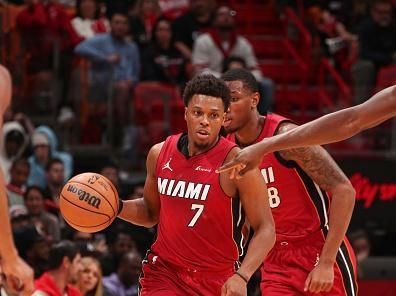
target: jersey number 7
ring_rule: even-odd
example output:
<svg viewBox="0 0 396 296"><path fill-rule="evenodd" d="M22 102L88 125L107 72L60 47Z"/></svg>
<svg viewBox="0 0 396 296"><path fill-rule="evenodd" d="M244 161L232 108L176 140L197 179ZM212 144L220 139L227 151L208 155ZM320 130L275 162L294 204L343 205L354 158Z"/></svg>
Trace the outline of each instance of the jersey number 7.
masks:
<svg viewBox="0 0 396 296"><path fill-rule="evenodd" d="M188 225L188 227L194 227L198 219L202 213L204 209L204 205L200 204L192 204L191 206L191 210L197 210L195 214Z"/></svg>

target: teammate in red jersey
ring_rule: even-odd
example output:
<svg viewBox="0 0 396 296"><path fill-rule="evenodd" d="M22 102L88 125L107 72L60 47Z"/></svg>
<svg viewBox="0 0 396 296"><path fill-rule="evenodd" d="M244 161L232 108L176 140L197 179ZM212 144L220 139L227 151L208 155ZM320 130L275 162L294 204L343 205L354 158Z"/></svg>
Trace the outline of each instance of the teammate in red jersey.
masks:
<svg viewBox="0 0 396 296"><path fill-rule="evenodd" d="M230 92L225 83L211 75L196 76L188 83L184 92L185 114L188 130L187 134L170 136L165 141L152 147L147 158L147 175L143 198L124 202L119 217L135 224L150 227L158 224L157 238L144 262L142 276L140 280L142 296L151 295L246 295L246 283L273 246L275 239L274 223L268 203L267 189L264 181L258 169L252 170L239 180L232 180L228 174L216 174L216 168L239 151L236 146L219 135L230 100ZM244 238L241 232L245 214L255 232L246 255L243 250ZM238 259L241 254L246 256L240 265Z"/></svg>
<svg viewBox="0 0 396 296"><path fill-rule="evenodd" d="M0 256L1 274L7 276L8 288L12 290L18 290L19 294L17 295L31 295L33 291L33 271L19 256L13 241L12 233L8 210L8 201L6 191L6 186L4 176L0 169L0 223L1 227L0 232ZM0 129L3 124L3 116L11 101L11 93L12 87L10 75L6 68L0 65ZM6 283L0 283L1 285Z"/></svg>
<svg viewBox="0 0 396 296"><path fill-rule="evenodd" d="M287 132L264 140L248 147L240 151L234 159L222 166L219 170L221 173L227 170L236 169L232 173L236 176L240 175L259 164L263 155L277 151L294 148L304 147L312 145L321 145L341 141L351 137L362 131L378 125L391 118L396 116L396 86L391 86L377 93L364 103L332 113L326 115L298 127Z"/></svg>
<svg viewBox="0 0 396 296"><path fill-rule="evenodd" d="M355 266L355 259L345 236L354 206L355 191L347 178L323 148L318 146L309 148L288 150L277 153L267 154L262 160L259 167L268 187L269 202L276 225L276 240L275 247L268 256L261 270L262 274L261 288L264 295L311 295L311 293L322 293L319 295L356 295ZM236 69L224 73L223 78L231 91L231 103L224 125L226 131L230 133L228 137L243 148L274 135L283 133L296 127L291 121L275 114L260 115L257 111L259 96L256 79L247 71Z"/></svg>

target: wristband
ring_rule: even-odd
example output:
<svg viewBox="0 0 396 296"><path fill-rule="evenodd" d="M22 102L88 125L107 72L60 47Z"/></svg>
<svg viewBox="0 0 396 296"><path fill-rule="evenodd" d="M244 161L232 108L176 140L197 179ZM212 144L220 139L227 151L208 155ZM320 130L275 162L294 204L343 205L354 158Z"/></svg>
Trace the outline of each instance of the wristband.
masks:
<svg viewBox="0 0 396 296"><path fill-rule="evenodd" d="M233 273L237 275L244 280L246 284L248 284L248 280L244 275L243 276L240 272L236 271Z"/></svg>
<svg viewBox="0 0 396 296"><path fill-rule="evenodd" d="M119 206L117 216L120 214L123 208L124 204L123 200L119 199Z"/></svg>

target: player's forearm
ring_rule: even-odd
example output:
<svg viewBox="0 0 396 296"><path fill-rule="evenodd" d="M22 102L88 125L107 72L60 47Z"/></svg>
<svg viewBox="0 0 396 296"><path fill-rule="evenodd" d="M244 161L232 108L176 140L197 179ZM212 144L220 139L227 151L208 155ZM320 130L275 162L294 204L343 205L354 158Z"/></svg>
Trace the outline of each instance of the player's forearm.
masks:
<svg viewBox="0 0 396 296"><path fill-rule="evenodd" d="M262 150L263 154L287 149L316 145L322 145L339 141L349 138L366 129L375 126L396 115L396 86L392 86L381 91L376 94L364 103L350 108L345 109L329 114L307 123L285 133L268 139L268 141L256 144L262 146L257 148Z"/></svg>
<svg viewBox="0 0 396 296"><path fill-rule="evenodd" d="M251 240L245 257L238 271L244 276L249 279L253 274L260 266L269 252L272 248L275 242L275 230L273 226L261 226L260 228L256 229L253 236Z"/></svg>
<svg viewBox="0 0 396 296"><path fill-rule="evenodd" d="M335 262L338 250L345 236L352 214L355 202L355 192L353 188L350 184L344 184L340 185L334 190L330 207L329 216L329 229L324 246L321 253L319 263L328 263L332 264Z"/></svg>
<svg viewBox="0 0 396 296"><path fill-rule="evenodd" d="M118 217L126 221L133 223L133 224L143 226L148 228L152 227L158 223L158 218L154 215L145 202L144 197L139 199L124 201L122 210L119 214Z"/></svg>

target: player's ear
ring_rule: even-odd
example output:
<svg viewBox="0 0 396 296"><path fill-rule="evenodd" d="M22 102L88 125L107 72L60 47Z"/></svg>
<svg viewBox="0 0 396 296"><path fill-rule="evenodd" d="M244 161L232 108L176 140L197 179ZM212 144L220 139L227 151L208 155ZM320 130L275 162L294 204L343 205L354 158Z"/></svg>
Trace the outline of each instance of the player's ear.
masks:
<svg viewBox="0 0 396 296"><path fill-rule="evenodd" d="M185 107L184 119L187 120L187 111L188 113L187 107Z"/></svg>
<svg viewBox="0 0 396 296"><path fill-rule="evenodd" d="M253 109L257 108L258 104L260 100L260 96L259 92L255 92L252 94L251 103L252 108L255 108Z"/></svg>

